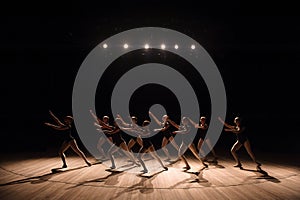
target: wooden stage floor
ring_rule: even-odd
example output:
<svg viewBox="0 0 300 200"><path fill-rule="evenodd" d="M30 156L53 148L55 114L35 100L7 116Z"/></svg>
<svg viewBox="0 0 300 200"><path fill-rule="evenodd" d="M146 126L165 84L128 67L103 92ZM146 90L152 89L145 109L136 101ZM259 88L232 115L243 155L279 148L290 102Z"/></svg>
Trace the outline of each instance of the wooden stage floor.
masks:
<svg viewBox="0 0 300 200"><path fill-rule="evenodd" d="M237 169L232 166L234 163L232 158L228 156L224 157L220 157L218 165L210 164L208 168L202 171L198 176L192 172L200 168L199 162L192 158L188 158L192 168L190 173L181 170L184 165L182 161L167 165L170 169L164 172L160 167L156 165L156 160L146 157L146 165L148 165L151 172L148 176L141 176L141 167L136 167L125 159L117 158L116 164L118 167L118 171L106 171L111 162L96 163L94 159L88 158L95 163L91 167L87 167L79 157L72 155L66 158L70 169L64 172L56 173L51 173L51 168L56 168L61 166L61 160L57 157L50 157L43 153L33 153L29 154L23 153L22 155L18 154L12 155L5 154L1 155L0 170L0 200L31 199L136 199L169 199L173 200L198 199L294 199L300 199L300 168L298 164L281 164L271 160L277 158L276 154L272 155L266 155L260 160L263 164L261 173L255 170L255 165L250 162L249 158L242 159L245 170Z"/></svg>

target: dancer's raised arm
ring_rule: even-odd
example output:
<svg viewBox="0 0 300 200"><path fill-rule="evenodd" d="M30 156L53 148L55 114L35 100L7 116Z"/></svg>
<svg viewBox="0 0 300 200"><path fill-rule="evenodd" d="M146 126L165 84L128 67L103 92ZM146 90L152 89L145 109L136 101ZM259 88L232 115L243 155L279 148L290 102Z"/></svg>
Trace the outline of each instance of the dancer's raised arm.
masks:
<svg viewBox="0 0 300 200"><path fill-rule="evenodd" d="M65 124L61 125L55 125L47 122L43 123L47 126L48 126L56 130L66 130L70 128L64 125Z"/></svg>
<svg viewBox="0 0 300 200"><path fill-rule="evenodd" d="M177 128L178 130L180 126L173 121L169 118L166 120L171 123L170 124Z"/></svg>
<svg viewBox="0 0 300 200"><path fill-rule="evenodd" d="M151 112L149 110L149 114L159 126L162 126L163 125L162 122L160 122L156 116Z"/></svg>
<svg viewBox="0 0 300 200"><path fill-rule="evenodd" d="M125 122L121 116L119 115L121 114L117 114L117 117L122 124L123 126L128 127L130 126L130 124Z"/></svg>
<svg viewBox="0 0 300 200"><path fill-rule="evenodd" d="M218 117L218 119L223 125L224 123L224 126L230 129L234 129L235 126L230 125L224 121L221 117ZM226 131L225 128L224 130Z"/></svg>
<svg viewBox="0 0 300 200"><path fill-rule="evenodd" d="M100 124L99 121L99 119L96 115L92 110L90 110L90 114L91 114L95 121L96 122Z"/></svg>
<svg viewBox="0 0 300 200"><path fill-rule="evenodd" d="M66 125L64 124L55 116L51 110L49 110L49 113L50 115L57 124L61 126Z"/></svg>
<svg viewBox="0 0 300 200"><path fill-rule="evenodd" d="M192 125L196 128L199 128L199 125L191 119L188 117L188 119Z"/></svg>

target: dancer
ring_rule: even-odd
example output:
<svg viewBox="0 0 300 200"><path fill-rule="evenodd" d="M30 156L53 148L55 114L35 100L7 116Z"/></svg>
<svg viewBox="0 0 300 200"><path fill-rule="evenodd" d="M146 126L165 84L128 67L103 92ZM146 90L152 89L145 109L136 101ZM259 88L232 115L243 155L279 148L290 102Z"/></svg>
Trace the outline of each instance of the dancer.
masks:
<svg viewBox="0 0 300 200"><path fill-rule="evenodd" d="M64 152L70 147L72 148L74 152L78 154L85 162L88 166L91 166L92 165L87 159L84 153L79 149L77 144L76 141L72 135L73 127L72 125L73 121L73 117L71 116L66 116L63 118L64 122L65 123L62 122L49 110L50 115L57 125L56 125L46 122L45 125L50 127L56 130L63 131L63 134L64 140L59 151L59 156L61 157L63 164L62 168L67 168L66 158Z"/></svg>
<svg viewBox="0 0 300 200"><path fill-rule="evenodd" d="M104 151L103 146L105 142L111 143L112 142L112 138L111 135L107 134L107 131L112 130L113 130L113 127L109 125L109 118L108 116L104 116L103 115L102 120L96 116L96 115L91 109L90 112L95 121L94 124L99 132L100 132L100 137L97 144L97 148L101 155L100 160L108 158L105 152ZM105 126L105 127L103 126L104 124Z"/></svg>
<svg viewBox="0 0 300 200"><path fill-rule="evenodd" d="M235 117L234 120L234 124L236 125L230 125L225 122L222 118L218 117L219 121L224 124L225 128L226 126L227 128L223 129L228 132L232 132L236 134L237 138L237 140L231 149L231 152L237 164L235 165L234 166L234 167L238 167L241 169L242 169L242 165L238 156L236 152L237 151L243 146L244 146L247 152L253 161L257 166L257 170L261 170L260 165L261 167L261 163L258 162L253 152L252 151L249 140L246 133L246 128L241 123L241 118L239 117Z"/></svg>
<svg viewBox="0 0 300 200"><path fill-rule="evenodd" d="M195 157L203 164L204 168L208 167L208 165L202 160L198 154L196 149L191 140L194 139L187 134L189 134L191 130L191 125L190 127L189 121L187 117L183 117L181 121L182 123L182 125L178 125L173 121L169 118L168 119L168 120L172 125L178 129L178 131L174 131L173 133L175 136L180 138L179 141L181 141L181 142L178 153L178 157L180 157L184 162L186 166L184 168L185 170L189 170L191 168L184 154L187 148L189 148Z"/></svg>
<svg viewBox="0 0 300 200"><path fill-rule="evenodd" d="M171 157L167 148L166 149L166 145L170 142L177 151L179 150L179 147L174 140L174 138L171 130L171 126L169 122L168 121L168 115L163 115L162 120L162 122L160 122L156 116L151 112L149 110L149 113L150 115L159 126L163 128L155 129L154 130L154 131L161 132L163 133L162 146L161 144L162 149L166 155L167 157L166 161L170 161L171 159Z"/></svg>
<svg viewBox="0 0 300 200"><path fill-rule="evenodd" d="M201 116L199 121L200 123L198 124L194 122L194 121L189 118L188 118L192 125L199 130L196 136L195 140L197 143L197 147L199 151L200 154L204 157L204 161L206 161L207 160L205 155L205 153L202 149L202 146L205 140L206 145L208 146L210 150L213 155L213 163L217 164L217 156L209 138L206 138L207 130L208 130L208 126L206 122L206 118L205 116Z"/></svg>
<svg viewBox="0 0 300 200"><path fill-rule="evenodd" d="M107 134L110 134L112 138L113 144L108 151L108 154L110 159L112 163L111 169L115 169L116 167L115 162L113 156L113 154L119 150L118 146L119 147L121 147L123 151L123 152L132 162L138 166L141 166L135 160L133 156L129 151L128 147L124 139L122 138L121 133L120 124L121 126L122 122L120 119L121 118L116 118L114 123L114 127L113 130L109 131L107 131ZM105 126L104 124L103 126Z"/></svg>
<svg viewBox="0 0 300 200"><path fill-rule="evenodd" d="M149 172L148 171L144 162L142 159L143 152L144 153L148 153L148 151L150 155L157 160L164 169L164 170L168 170L168 169L163 163L157 154L153 145L150 139L151 138L144 138L140 140L142 141L141 146L142 146L137 157L143 168L142 172L145 173ZM140 129L140 135L147 136L151 134L150 131L149 124L150 126L150 121L146 120L145 119L142 125L142 129Z"/></svg>
<svg viewBox="0 0 300 200"><path fill-rule="evenodd" d="M142 140L140 134L142 130L141 129L137 124L137 117L135 116L129 117L131 122L130 124L125 122L122 117L121 117L118 113L117 118L119 118L121 123L122 123L122 126L120 126L121 130L126 131L128 131L134 134L136 136L131 136L131 138L128 143L128 148L130 152L132 148L135 144L139 144L141 148L142 146Z"/></svg>

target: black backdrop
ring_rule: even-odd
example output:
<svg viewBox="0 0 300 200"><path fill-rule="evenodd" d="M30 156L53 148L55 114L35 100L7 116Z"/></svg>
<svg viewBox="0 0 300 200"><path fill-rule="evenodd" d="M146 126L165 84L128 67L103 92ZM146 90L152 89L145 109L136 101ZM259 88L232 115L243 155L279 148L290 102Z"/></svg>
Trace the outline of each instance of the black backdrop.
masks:
<svg viewBox="0 0 300 200"><path fill-rule="evenodd" d="M59 144L59 138L54 132L43 126L43 122L49 120L48 110L50 109L60 116L71 114L72 88L76 74L83 60L92 49L106 38L117 33L133 28L147 26L157 26L177 30L197 40L209 53L217 65L225 83L228 100L227 120L231 122L236 114L242 116L251 133L251 141L255 147L264 151L283 152L299 152L299 99L298 91L299 81L298 68L300 64L300 33L299 18L293 5L265 4L251 4L236 2L228 2L214 4L200 2L200 6L194 2L184 2L178 3L154 1L148 1L143 5L139 5L138 1L122 1L113 3L101 3L97 5L83 4L58 5L50 4L29 6L25 5L15 6L9 5L7 14L1 17L0 59L1 71L1 151L44 151L49 147ZM148 101L140 104L145 94L142 89L133 98L131 109L134 114L146 113L145 107L152 102L162 102L173 95L167 95L159 100L151 98L151 86L146 93ZM155 56L151 58L176 68L176 62L171 61L177 58L169 54L163 58ZM227 147L233 143L234 138L222 132L218 145ZM122 60L126 59L127 67L131 67L143 61L140 57L137 61L131 58L135 55L130 55L119 60L115 65L122 65ZM109 97L101 98L96 96L99 114L109 113L109 108L98 106L103 102L109 103ZM203 103L204 110L202 114L209 115L209 99ZM196 88L205 88L200 81ZM112 73L121 72L112 67ZM190 76L191 80L198 81L197 77ZM142 114L139 118L148 117Z"/></svg>

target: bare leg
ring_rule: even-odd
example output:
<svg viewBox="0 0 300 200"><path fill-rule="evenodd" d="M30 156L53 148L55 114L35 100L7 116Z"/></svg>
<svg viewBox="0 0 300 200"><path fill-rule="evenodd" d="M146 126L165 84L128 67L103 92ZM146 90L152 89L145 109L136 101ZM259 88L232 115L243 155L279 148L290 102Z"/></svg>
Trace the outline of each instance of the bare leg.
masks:
<svg viewBox="0 0 300 200"><path fill-rule="evenodd" d="M204 167L208 167L209 166L205 163L204 162L202 158L201 158L197 152L195 145L193 144L194 143L190 144L189 148L195 157L202 163Z"/></svg>
<svg viewBox="0 0 300 200"><path fill-rule="evenodd" d="M252 151L251 146L249 140L247 140L244 144L244 146L247 151L247 152L250 156L254 163L255 162L259 168L260 165L261 167L261 163L257 162L256 158L253 152Z"/></svg>
<svg viewBox="0 0 300 200"><path fill-rule="evenodd" d="M182 142L179 148L178 154L178 158L179 156L184 162L186 166L184 167L187 171L188 170L190 169L190 165L189 165L185 156L184 155L184 149L186 149L186 145Z"/></svg>
<svg viewBox="0 0 300 200"><path fill-rule="evenodd" d="M143 171L141 172L147 173L148 171L148 170L145 165L144 161L142 159L142 154L147 151L143 148L141 148L137 157L137 158L141 164L143 168Z"/></svg>
<svg viewBox="0 0 300 200"><path fill-rule="evenodd" d="M178 151L179 151L179 147L175 141L172 135L169 139L170 142L174 148Z"/></svg>
<svg viewBox="0 0 300 200"><path fill-rule="evenodd" d="M133 156L129 151L128 147L125 142L122 142L120 145L120 146L123 150L124 154L129 158L130 158L131 161L138 166L140 166L140 164L138 164L135 160Z"/></svg>
<svg viewBox="0 0 300 200"><path fill-rule="evenodd" d="M180 148L175 141L173 136L172 135L169 139L169 140L173 147L177 150L178 154L179 155L179 150ZM183 157L179 156L178 157L175 162L179 161L179 160ZM184 153L183 151L182 156Z"/></svg>
<svg viewBox="0 0 300 200"><path fill-rule="evenodd" d="M205 157L205 155L204 157L205 153L202 149L203 142L204 142L202 138L200 138L197 145L198 151L199 149L199 154L201 158Z"/></svg>
<svg viewBox="0 0 300 200"><path fill-rule="evenodd" d="M63 164L63 168L66 168L67 166L64 152L70 147L70 146L69 142L63 142L63 143L59 151L59 156L61 157Z"/></svg>
<svg viewBox="0 0 300 200"><path fill-rule="evenodd" d="M157 154L155 150L154 146L150 146L147 151L149 151L152 157L154 157L160 164L165 170L169 170L168 169L163 163Z"/></svg>
<svg viewBox="0 0 300 200"><path fill-rule="evenodd" d="M106 158L104 157L108 157L107 156L104 151L102 147L106 140L104 140L106 139L102 137L104 136L100 137L97 144L97 148L100 153L102 156L102 157Z"/></svg>
<svg viewBox="0 0 300 200"><path fill-rule="evenodd" d="M213 147L212 146L210 139L206 139L206 143L212 153L214 158L214 162L217 162L217 156Z"/></svg>
<svg viewBox="0 0 300 200"><path fill-rule="evenodd" d="M85 161L88 166L91 166L91 164L87 159L84 153L79 149L77 144L75 140L73 139L70 143L71 148Z"/></svg>
<svg viewBox="0 0 300 200"><path fill-rule="evenodd" d="M118 149L115 145L116 144L113 144L108 151L108 155L110 159L112 164L110 168L113 169L117 168L116 167L115 162L113 157L113 153L119 150Z"/></svg>
<svg viewBox="0 0 300 200"><path fill-rule="evenodd" d="M241 167L241 163L236 152L236 151L240 149L242 145L239 141L236 141L236 142L231 149L231 152L237 164L236 163L235 167Z"/></svg>
<svg viewBox="0 0 300 200"><path fill-rule="evenodd" d="M134 139L131 139L128 144L128 149L130 152L132 148L135 144L136 143Z"/></svg>
<svg viewBox="0 0 300 200"><path fill-rule="evenodd" d="M137 137L137 142L142 148L143 146L143 141L141 137L139 137L141 136Z"/></svg>
<svg viewBox="0 0 300 200"><path fill-rule="evenodd" d="M168 159L166 160L171 160L171 157L167 148L166 147L167 143L168 145L168 141L166 137L164 137L162 141L162 149L166 155Z"/></svg>

